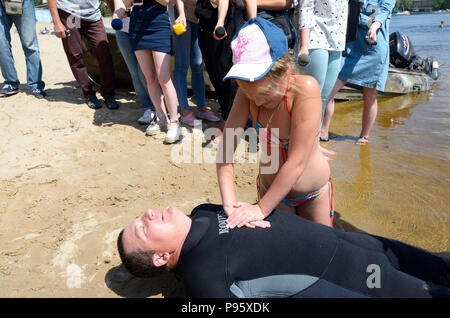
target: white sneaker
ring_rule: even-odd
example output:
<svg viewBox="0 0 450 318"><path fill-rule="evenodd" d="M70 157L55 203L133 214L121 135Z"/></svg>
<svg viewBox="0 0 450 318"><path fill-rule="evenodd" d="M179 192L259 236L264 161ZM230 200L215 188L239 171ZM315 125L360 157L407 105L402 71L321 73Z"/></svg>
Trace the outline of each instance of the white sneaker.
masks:
<svg viewBox="0 0 450 318"><path fill-rule="evenodd" d="M150 136L155 135L162 131L167 131L167 122L164 122L158 121L148 126L146 130L146 135Z"/></svg>
<svg viewBox="0 0 450 318"><path fill-rule="evenodd" d="M150 108L146 110L145 110L144 114L137 120L139 124L144 125L148 125L154 120L156 116L155 112L153 112Z"/></svg>
<svg viewBox="0 0 450 318"><path fill-rule="evenodd" d="M167 132L165 138L165 142L168 143L173 143L179 140L181 133L181 128L178 122L178 120L174 121L171 121L171 123L177 123L177 126L174 127L174 126L170 124L170 127Z"/></svg>

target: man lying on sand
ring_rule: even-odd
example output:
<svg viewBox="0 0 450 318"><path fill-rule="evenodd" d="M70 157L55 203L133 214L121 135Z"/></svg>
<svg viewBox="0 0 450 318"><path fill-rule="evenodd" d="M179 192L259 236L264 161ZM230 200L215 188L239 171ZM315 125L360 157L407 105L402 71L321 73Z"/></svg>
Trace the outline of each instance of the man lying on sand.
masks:
<svg viewBox="0 0 450 318"><path fill-rule="evenodd" d="M204 204L195 208L189 216L174 206L164 210L148 210L122 230L118 238L118 250L124 266L132 274L138 277L153 277L171 269L182 276L189 297L343 297L450 297L450 261L400 242L381 237L360 233L344 232L309 221L290 213L276 210L265 219L268 223L267 228L228 228L226 215L220 205Z"/></svg>

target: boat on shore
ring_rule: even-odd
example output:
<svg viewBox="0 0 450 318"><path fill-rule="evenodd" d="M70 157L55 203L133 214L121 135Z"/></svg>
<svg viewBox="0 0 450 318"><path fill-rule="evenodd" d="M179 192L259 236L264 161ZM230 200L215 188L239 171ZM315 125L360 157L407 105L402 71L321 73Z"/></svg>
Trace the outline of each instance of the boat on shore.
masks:
<svg viewBox="0 0 450 318"><path fill-rule="evenodd" d="M378 91L378 97L390 97L408 94L419 93L423 93L429 91L431 87L432 81L427 75L422 72L394 67L390 67L389 70L384 92ZM336 94L335 99L344 101L359 100L363 99L362 87L351 84L347 84Z"/></svg>

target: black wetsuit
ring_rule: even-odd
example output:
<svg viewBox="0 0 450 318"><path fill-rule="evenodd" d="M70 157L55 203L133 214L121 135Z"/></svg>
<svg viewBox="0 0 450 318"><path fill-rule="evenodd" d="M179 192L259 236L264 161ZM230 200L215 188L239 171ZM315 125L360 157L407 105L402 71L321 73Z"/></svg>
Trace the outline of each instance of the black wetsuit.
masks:
<svg viewBox="0 0 450 318"><path fill-rule="evenodd" d="M450 297L450 264L447 260L414 247L392 240L367 234L344 232L311 222L292 214L275 210L266 220L270 221L272 227L265 229L236 228L226 229L226 216L221 206L209 204L197 206L191 214L192 226L181 251L179 262L173 270L182 276L189 297L399 297Z"/></svg>

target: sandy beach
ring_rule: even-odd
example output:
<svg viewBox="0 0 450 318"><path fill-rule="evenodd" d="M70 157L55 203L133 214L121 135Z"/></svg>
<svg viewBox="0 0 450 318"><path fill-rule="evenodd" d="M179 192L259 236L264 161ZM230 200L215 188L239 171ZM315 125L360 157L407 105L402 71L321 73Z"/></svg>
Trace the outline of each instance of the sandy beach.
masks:
<svg viewBox="0 0 450 318"><path fill-rule="evenodd" d="M220 203L214 163L179 163L171 161L171 152L176 145L163 144L163 136L145 137L145 127L136 122L143 112L135 94L122 89L117 90L116 96L121 108L113 112L105 107L98 110L89 109L71 72L60 40L54 36L38 34L46 86L47 99L39 100L33 97L26 86L25 60L17 32L14 27L11 31L13 52L21 84L19 94L0 100L0 127L2 132L0 148L0 278L2 285L0 297L175 297L184 295L182 287L171 273L154 280L135 279L123 270L116 249L116 239L120 230L134 218L142 214L148 207L163 208L174 205L189 213L197 205L205 202ZM239 200L254 202L256 198L255 180L257 171L257 164L244 163L236 165L236 183ZM393 232L381 222L372 222L373 226L363 229L397 239L404 239L409 243L416 243L402 235L411 228L397 217L397 232ZM372 220L370 216L351 214L341 216L350 230ZM437 239L441 245L424 242L417 244L438 252L448 250L448 240ZM48 23L37 23L37 30L53 26ZM208 99L208 106L217 111L218 104ZM183 129L184 139L192 135L192 130ZM448 231L448 219L445 213L443 228ZM334 200L340 200L343 194L337 194ZM205 143L205 149L211 146Z"/></svg>
<svg viewBox="0 0 450 318"><path fill-rule="evenodd" d="M178 164L170 161L171 145L163 144L163 136L145 137L145 127L136 122L143 113L134 93L118 89L116 97L121 106L120 110L112 111L104 107L96 111L89 109L84 102L81 92L71 72L60 40L53 35L38 35L48 97L43 100L34 99L25 85L20 85L20 94L0 99L0 126L3 132L1 139L0 174L0 278L2 282L0 297L112 297L123 294L127 296L161 296L166 291L149 289L165 288L163 283L150 283L141 288L129 288L129 295L119 286L121 278L128 285L131 278L116 268L120 263L116 250L116 238L120 230L134 218L142 214L148 207L164 208L174 204L188 214L196 205L207 202L221 202L216 183L215 164ZM21 83L26 83L25 61L17 32L14 27L11 32L13 52ZM253 178L247 169L247 176L238 181L238 186L243 192L255 195ZM37 31L52 24L38 23ZM172 276L168 274L168 287L173 288ZM241 199L255 200L251 195ZM211 107L217 107L216 103L210 102Z"/></svg>

